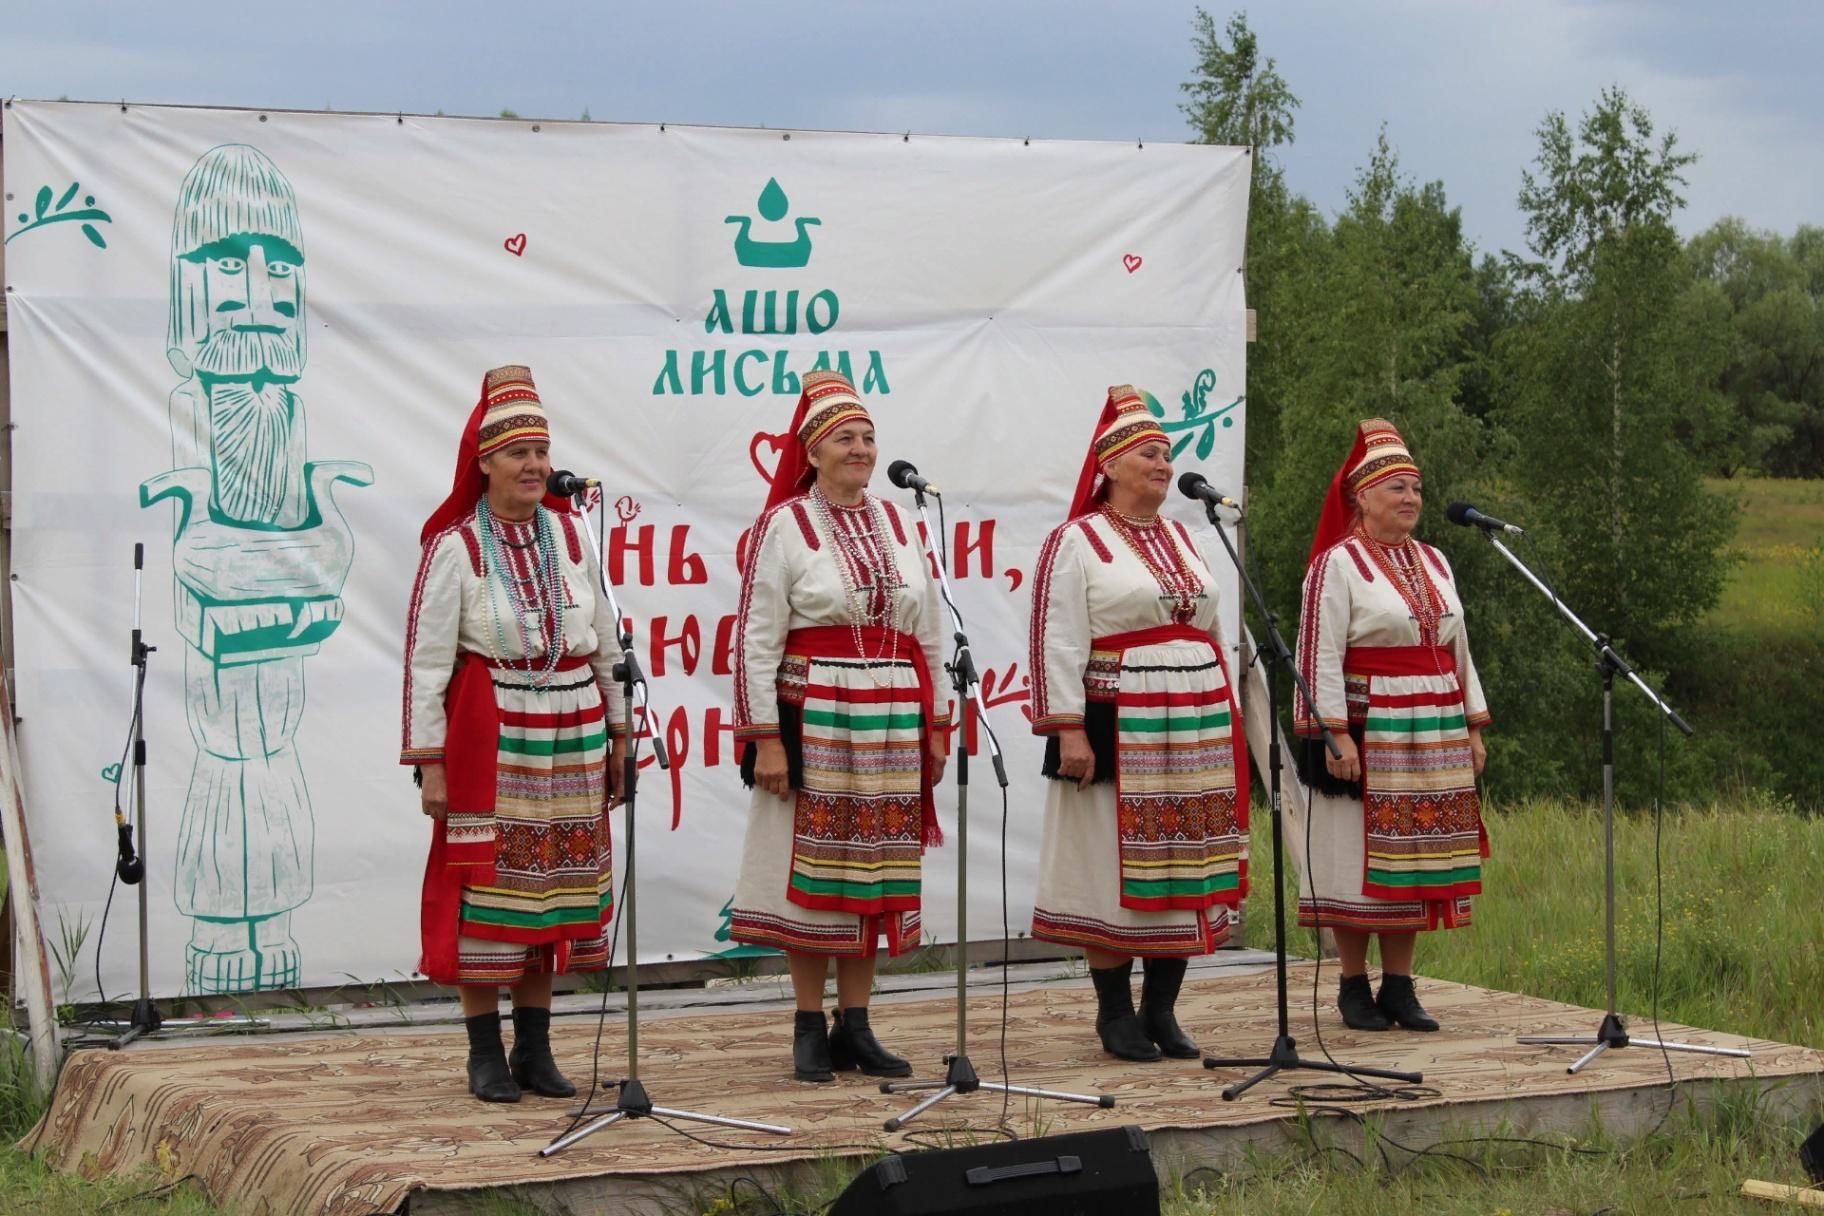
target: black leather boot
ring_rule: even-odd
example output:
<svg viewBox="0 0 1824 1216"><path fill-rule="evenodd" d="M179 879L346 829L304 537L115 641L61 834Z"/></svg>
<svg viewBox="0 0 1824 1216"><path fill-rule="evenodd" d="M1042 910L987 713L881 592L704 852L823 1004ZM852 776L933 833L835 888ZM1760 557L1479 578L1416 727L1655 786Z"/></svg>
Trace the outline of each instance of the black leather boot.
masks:
<svg viewBox="0 0 1824 1216"><path fill-rule="evenodd" d="M508 1061L513 1080L523 1089L528 1089L541 1096L566 1098L576 1095L576 1087L558 1070L552 1055L549 1036L551 1013L549 1008L516 1007L513 1011L515 1042Z"/></svg>
<svg viewBox="0 0 1824 1216"><path fill-rule="evenodd" d="M1377 1004L1366 974L1342 977L1337 1004L1346 1025L1352 1029L1374 1031L1384 1031L1391 1028L1392 1022Z"/></svg>
<svg viewBox="0 0 1824 1216"><path fill-rule="evenodd" d="M469 1040L467 1068L470 1092L484 1102L519 1102L522 1092L511 1076L501 1036L501 1017L496 1011L464 1018Z"/></svg>
<svg viewBox="0 0 1824 1216"><path fill-rule="evenodd" d="M794 1021L793 1065L795 1078L802 1081L825 1082L833 1080L830 1038L823 1012L796 1010Z"/></svg>
<svg viewBox="0 0 1824 1216"><path fill-rule="evenodd" d="M1140 1007L1140 1019L1147 1036L1167 1058L1192 1059L1201 1055L1198 1045L1187 1037L1175 1017L1175 1005L1187 967L1185 958L1145 958L1143 962L1143 980Z"/></svg>
<svg viewBox="0 0 1824 1216"><path fill-rule="evenodd" d="M864 1007L835 1010L829 1041L831 1067L838 1072L859 1068L864 1075L879 1077L906 1077L911 1075L911 1066L908 1061L889 1052L879 1043L870 1027L868 1010Z"/></svg>
<svg viewBox="0 0 1824 1216"><path fill-rule="evenodd" d="M1115 967L1089 970L1098 1000L1096 1028L1104 1050L1118 1058L1135 1061L1153 1061L1161 1058L1161 1051L1149 1038L1134 1008L1131 991L1131 959Z"/></svg>
<svg viewBox="0 0 1824 1216"><path fill-rule="evenodd" d="M1376 1003L1380 1011L1391 1021L1409 1030L1428 1032L1439 1030L1440 1024L1427 1014L1417 997L1412 976L1384 973Z"/></svg>

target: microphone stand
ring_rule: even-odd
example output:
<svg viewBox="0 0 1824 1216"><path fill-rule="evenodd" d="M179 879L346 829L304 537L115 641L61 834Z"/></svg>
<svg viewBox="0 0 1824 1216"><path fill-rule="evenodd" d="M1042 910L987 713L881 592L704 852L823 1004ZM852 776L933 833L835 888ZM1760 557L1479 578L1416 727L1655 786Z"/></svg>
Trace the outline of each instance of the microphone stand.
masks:
<svg viewBox="0 0 1824 1216"><path fill-rule="evenodd" d="M624 1119L654 1116L788 1136L792 1128L654 1105L639 1077L639 1036L637 926L637 891L635 857L638 763L633 745L635 700L638 693L642 718L651 725L658 720L651 707L647 681L638 663L631 631L609 581L600 545L586 525L589 508L601 510L603 497L598 491L585 499L583 532L597 561L600 590L608 598L622 655L613 670L623 694L623 726L628 743L623 764L623 799L625 814L625 907L619 913L626 931L627 1050L628 1076L614 1083L619 1092L614 1108L563 1134L538 1151L540 1158L549 1158L599 1130ZM651 733L655 757L662 770L669 770L671 762L656 725ZM587 1097L582 1108L572 1114L591 1114Z"/></svg>
<svg viewBox="0 0 1824 1216"><path fill-rule="evenodd" d="M1259 1068L1255 1075L1220 1091L1224 1101L1233 1101L1255 1085L1285 1070L1304 1070L1383 1079L1415 1084L1423 1080L1420 1073L1341 1065L1331 1060L1318 1061L1302 1058L1290 1033L1285 905L1283 883L1284 862L1277 666L1283 666L1311 704L1315 701L1257 584L1251 579L1218 518L1216 503L1205 501L1207 519L1222 542L1250 598L1265 624L1267 648L1256 652L1265 659L1270 738L1268 753L1269 786L1272 824L1275 955L1278 1034L1267 1056L1254 1058L1204 1057L1204 1068ZM1341 756L1330 730L1321 727L1326 748L1334 756Z"/></svg>
<svg viewBox="0 0 1824 1216"><path fill-rule="evenodd" d="M134 543L134 610L129 662L135 669L132 709L132 757L134 800L134 824L129 824L116 808L117 844L116 873L120 881L137 886L139 995L126 1022L97 1022L97 1028L115 1033L106 1043L109 1050L121 1050L141 1038L167 1028L243 1028L268 1026L270 1021L243 1016L165 1019L150 995L148 892L145 861L147 854L146 768L147 752L144 731L144 695L150 655L158 649L145 643L142 626L144 544ZM137 827L139 846L136 857L133 840ZM95 1046L93 1039L87 1044L77 1041L70 1046Z"/></svg>
<svg viewBox="0 0 1824 1216"><path fill-rule="evenodd" d="M148 885L145 881L143 855L147 847L145 773L147 752L144 736L144 691L150 656L157 648L144 643L141 620L144 545L134 544L134 621L131 636L131 664L135 669L132 718L133 726L134 812L141 854L137 867L133 861L133 827L117 822L119 849L117 875L138 887L138 938L139 996L132 1009L128 1027L108 1044L110 1050L121 1050L142 1036L160 1030L163 1018L150 996L148 912Z"/></svg>
<svg viewBox="0 0 1824 1216"><path fill-rule="evenodd" d="M957 867L956 1050L945 1058L946 1074L941 1080L883 1081L879 1092L891 1094L936 1091L899 1115L884 1121L886 1131L895 1131L955 1094L969 1095L984 1090L1007 1095L1043 1098L1113 1108L1113 1096L1080 1094L1011 1085L980 1080L967 1054L967 977L968 963L967 908L968 768L967 730L971 709L975 710L986 735L996 780L1004 792L1009 785L1001 749L987 717L970 645L942 562L935 550L935 532L927 510L924 488L914 485L915 503L924 526L924 555L936 571L943 599L951 620L956 651L947 667L959 706L955 771L958 796Z"/></svg>
<svg viewBox="0 0 1824 1216"><path fill-rule="evenodd" d="M1595 1036L1525 1035L1516 1037L1517 1043L1590 1046L1590 1050L1567 1068L1567 1073L1575 1074L1609 1050L1638 1046L1724 1057L1749 1058L1748 1050L1631 1037L1617 1009L1613 782L1614 766L1614 740L1612 705L1615 675L1626 676L1686 738L1694 731L1613 649L1607 637L1594 632L1485 525L1480 525L1487 540L1537 589L1548 597L1564 618L1595 648L1603 692L1601 737L1605 874L1605 970L1607 1006Z"/></svg>

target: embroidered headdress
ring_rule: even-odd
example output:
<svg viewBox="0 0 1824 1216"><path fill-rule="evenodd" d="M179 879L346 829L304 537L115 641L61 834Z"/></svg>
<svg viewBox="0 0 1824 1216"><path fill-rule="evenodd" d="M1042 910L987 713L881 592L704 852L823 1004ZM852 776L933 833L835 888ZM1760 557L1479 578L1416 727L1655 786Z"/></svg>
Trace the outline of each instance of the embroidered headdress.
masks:
<svg viewBox="0 0 1824 1216"><path fill-rule="evenodd" d="M1139 391L1130 385L1111 386L1097 425L1095 437L1087 454L1067 518L1074 518L1095 509L1098 495L1105 483L1107 466L1115 459L1150 441L1168 442L1167 436L1157 420L1148 409Z"/></svg>
<svg viewBox="0 0 1824 1216"><path fill-rule="evenodd" d="M549 441L548 420L527 366L509 365L492 369L484 375L480 397L469 416L460 438L451 493L427 519L420 532L422 544L472 512L487 490L487 477L478 466L480 457L526 439ZM553 512L575 511L574 500L547 494L542 505Z"/></svg>
<svg viewBox="0 0 1824 1216"><path fill-rule="evenodd" d="M871 419L849 379L840 372L829 370L807 372L801 379L801 391L788 433L797 439L797 444L788 443L780 459L766 503L769 509L805 491L815 479L815 470L808 460L810 452L845 422Z"/></svg>
<svg viewBox="0 0 1824 1216"><path fill-rule="evenodd" d="M1420 472L1403 439L1393 424L1382 418L1361 420L1351 451L1333 479L1325 500L1310 555L1314 559L1346 536L1354 525L1357 497L1362 491L1398 475L1418 477Z"/></svg>

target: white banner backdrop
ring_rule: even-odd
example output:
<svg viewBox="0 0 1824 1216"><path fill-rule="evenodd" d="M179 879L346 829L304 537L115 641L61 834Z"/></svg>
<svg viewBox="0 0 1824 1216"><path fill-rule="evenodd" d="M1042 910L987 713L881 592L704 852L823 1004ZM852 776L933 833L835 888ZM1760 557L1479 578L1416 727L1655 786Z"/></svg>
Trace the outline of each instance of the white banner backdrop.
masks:
<svg viewBox="0 0 1824 1216"><path fill-rule="evenodd" d="M1027 928L1038 850L1041 747L1027 729L1029 570L1043 535L1061 519L1108 384L1148 389L1186 467L1237 495L1242 481L1245 307L1241 272L1250 164L1245 149L14 102L4 112L6 266L11 345L17 686L29 811L49 937L98 920L114 866L113 799L129 723L134 542L145 542L144 630L153 653L146 705L153 992L160 995L410 978L418 951L417 896L429 828L398 756L403 625L420 523L447 490L459 430L489 366L529 363L554 423L553 463L603 479L611 518L609 566L635 627L677 770L646 769L641 801L642 962L731 953L725 921L748 806L731 740L729 654L739 537L758 512L804 371L831 365L851 372L874 414L883 456L874 490L889 496L885 463L906 457L946 490L949 561L1012 778L1007 866L1012 928ZM971 795L971 936L999 937L999 802L988 766L975 765ZM130 891L115 899L100 979L110 997L137 986ZM927 856L925 923L939 941L954 938L954 850ZM76 1000L94 994L93 930L69 986ZM1167 510L1202 530L1201 511L1174 495ZM939 795L946 833L955 836L955 789Z"/></svg>

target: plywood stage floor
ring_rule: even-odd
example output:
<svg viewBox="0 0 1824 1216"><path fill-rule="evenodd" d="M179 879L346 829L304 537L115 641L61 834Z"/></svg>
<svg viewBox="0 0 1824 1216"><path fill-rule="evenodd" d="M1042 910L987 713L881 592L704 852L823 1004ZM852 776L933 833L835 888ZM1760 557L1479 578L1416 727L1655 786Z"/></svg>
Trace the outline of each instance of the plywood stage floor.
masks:
<svg viewBox="0 0 1824 1216"><path fill-rule="evenodd" d="M790 1079L790 1005L749 1001L724 1007L654 1008L641 1023L641 1075L655 1104L792 1126L790 1138L680 1124L715 1147L650 1120L622 1121L548 1160L535 1153L566 1127L576 1099L485 1106L466 1095L463 1030L399 1027L134 1045L126 1051L86 1050L72 1058L34 1147L58 1168L96 1174L152 1166L198 1179L209 1195L236 1212L339 1216L460 1211L477 1192L505 1190L555 1212L701 1212L738 1174L774 1183L847 1157L856 1170L874 1153L990 1139L1003 1110L998 1094L951 1098L895 1135L881 1125L912 1104L854 1073L820 1086ZM1611 1053L1575 1077L1565 1072L1579 1049L1516 1045L1517 1033L1595 1033L1600 1014L1534 998L1421 979L1421 997L1446 1028L1438 1034L1348 1032L1332 1009L1333 969L1323 979L1322 1040L1335 1058L1357 1065L1421 1071L1437 1097L1359 1107L1378 1112L1387 1134L1415 1147L1503 1126L1520 1132L1583 1131L1594 1114L1619 1135L1652 1127L1667 1106L1666 1065L1659 1051L1636 1047ZM1013 1084L1115 1096L1114 1109L1013 1100L1007 1122L1022 1137L1137 1123L1148 1130L1160 1171L1235 1164L1251 1144L1275 1149L1300 1136L1279 1104L1291 1084L1326 1081L1319 1073L1286 1074L1226 1103L1218 1090L1244 1074L1183 1060L1131 1065L1102 1056L1093 1034L1094 997L1086 978L1067 976L1064 964L1027 964L1010 998L1005 1061ZM1273 973L1255 956L1221 957L1190 972L1179 1016L1207 1053L1262 1055L1276 1034ZM1662 1023L1663 1038L1751 1049L1751 1060L1674 1054L1672 1068L1700 1103L1731 1087L1752 1087L1797 1111L1824 1097L1824 1056L1815 1050ZM884 1042L912 1059L920 1077L937 1077L954 1042L954 992L931 989L877 997L873 1021ZM971 1057L985 1081L1000 1077L1000 987L977 976L970 993ZM589 1076L595 1018L562 1015L553 1029L560 1063L580 1085ZM1310 963L1291 969L1293 1033L1313 1057ZM624 1020L611 1015L603 1041L602 1076L613 1079L625 1069ZM1339 1117L1324 1133L1348 1144L1355 1124Z"/></svg>

